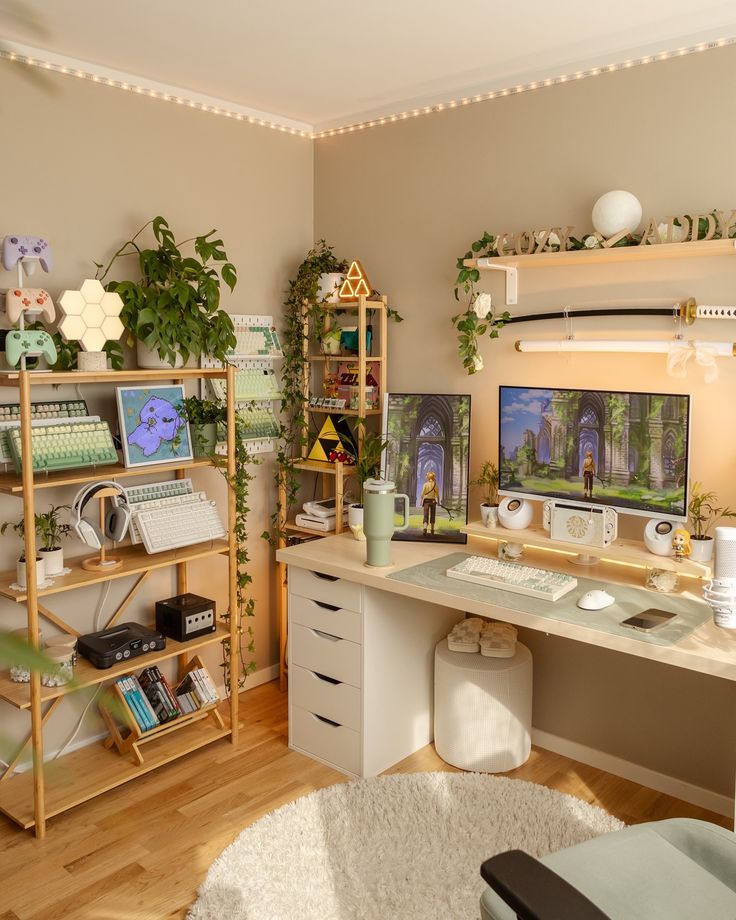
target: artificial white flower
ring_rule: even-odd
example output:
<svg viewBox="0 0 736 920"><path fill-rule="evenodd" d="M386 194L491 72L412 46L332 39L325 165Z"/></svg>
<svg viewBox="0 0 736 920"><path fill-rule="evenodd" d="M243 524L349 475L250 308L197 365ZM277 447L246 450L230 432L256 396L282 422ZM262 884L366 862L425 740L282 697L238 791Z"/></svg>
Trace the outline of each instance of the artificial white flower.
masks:
<svg viewBox="0 0 736 920"><path fill-rule="evenodd" d="M552 247L556 246L558 247L562 244L559 237L555 232L551 232L545 237L546 231L540 231L535 234L535 239L537 244L544 242L544 248Z"/></svg>
<svg viewBox="0 0 736 920"><path fill-rule="evenodd" d="M686 241L688 234L685 227L676 225L672 225L672 242L681 242ZM661 221L657 226L657 228L659 237L662 242L667 242L669 225Z"/></svg>
<svg viewBox="0 0 736 920"><path fill-rule="evenodd" d="M473 372L479 372L483 370L484 366L483 360L479 353L473 356Z"/></svg>
<svg viewBox="0 0 736 920"><path fill-rule="evenodd" d="M584 246L589 249L597 248L599 245L599 241L594 235L590 235L584 239Z"/></svg>
<svg viewBox="0 0 736 920"><path fill-rule="evenodd" d="M491 293L483 292L478 294L473 303L473 310L480 319L484 319L492 310L492 302Z"/></svg>

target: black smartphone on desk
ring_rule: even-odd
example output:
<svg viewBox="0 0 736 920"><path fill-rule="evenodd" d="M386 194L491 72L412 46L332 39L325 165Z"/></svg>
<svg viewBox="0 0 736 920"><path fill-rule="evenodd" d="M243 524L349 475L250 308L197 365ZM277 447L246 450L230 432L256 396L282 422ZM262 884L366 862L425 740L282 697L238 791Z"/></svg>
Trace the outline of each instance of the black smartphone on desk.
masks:
<svg viewBox="0 0 736 920"><path fill-rule="evenodd" d="M663 610L655 608L650 608L640 613L632 616L622 621L622 625L641 631L650 632L663 626L677 616L676 614Z"/></svg>

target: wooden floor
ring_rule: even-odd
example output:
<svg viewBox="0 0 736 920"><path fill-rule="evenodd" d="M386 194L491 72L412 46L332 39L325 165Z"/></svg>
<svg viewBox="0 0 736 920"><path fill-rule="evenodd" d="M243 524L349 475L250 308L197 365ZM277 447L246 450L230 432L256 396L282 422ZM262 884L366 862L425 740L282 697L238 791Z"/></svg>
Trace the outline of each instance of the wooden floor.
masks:
<svg viewBox="0 0 736 920"><path fill-rule="evenodd" d="M0 920L159 920L184 917L211 862L245 826L277 807L315 789L346 780L344 776L288 749L286 698L273 682L245 693L241 699L241 741L236 749L224 740L49 821L47 839L38 841L0 816ZM546 751L534 749L527 764L507 775L540 783L599 805L627 823L677 816L699 817L728 826L725 818ZM450 770L428 746L395 767L391 772Z"/></svg>

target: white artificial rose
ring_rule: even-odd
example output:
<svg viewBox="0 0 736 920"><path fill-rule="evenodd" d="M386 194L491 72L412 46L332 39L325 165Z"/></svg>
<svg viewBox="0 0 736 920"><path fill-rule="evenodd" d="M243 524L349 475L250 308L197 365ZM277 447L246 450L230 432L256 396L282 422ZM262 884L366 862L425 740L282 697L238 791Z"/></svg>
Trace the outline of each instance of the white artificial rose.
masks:
<svg viewBox="0 0 736 920"><path fill-rule="evenodd" d="M589 249L598 248L599 242L594 235L590 235L585 238L584 242L584 246Z"/></svg>
<svg viewBox="0 0 736 920"><path fill-rule="evenodd" d="M484 366L483 360L479 353L473 356L473 372L479 372L483 370Z"/></svg>
<svg viewBox="0 0 736 920"><path fill-rule="evenodd" d="M547 242L547 246L560 246L561 242L559 236L553 232L549 234Z"/></svg>
<svg viewBox="0 0 736 920"><path fill-rule="evenodd" d="M685 228L682 226L672 225L672 237L671 242L682 242L686 240L688 235ZM663 222L659 222L657 228L659 237L662 242L668 242L668 235L669 225Z"/></svg>
<svg viewBox="0 0 736 920"><path fill-rule="evenodd" d="M483 292L477 295L473 304L473 310L480 319L484 319L492 310L492 302L491 293Z"/></svg>

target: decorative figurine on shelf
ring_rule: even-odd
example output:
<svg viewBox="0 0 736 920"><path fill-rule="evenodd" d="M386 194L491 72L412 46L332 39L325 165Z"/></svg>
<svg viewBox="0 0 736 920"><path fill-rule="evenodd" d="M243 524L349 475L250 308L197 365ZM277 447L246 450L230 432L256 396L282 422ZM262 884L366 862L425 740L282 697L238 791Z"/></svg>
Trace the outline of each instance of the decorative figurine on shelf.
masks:
<svg viewBox="0 0 736 920"><path fill-rule="evenodd" d="M592 451L588 450L585 454L585 458L582 465L583 478L584 482L583 498L593 499L593 483L596 470L596 467Z"/></svg>
<svg viewBox="0 0 736 920"><path fill-rule="evenodd" d="M421 502L423 509L423 534L425 537L429 526L431 536L435 533L436 510L439 499L439 491L434 471L430 470L426 474L426 479L422 489L421 498Z"/></svg>
<svg viewBox="0 0 736 920"><path fill-rule="evenodd" d="M677 528L673 534L672 543L675 559L679 561L690 556L691 551L690 538L689 532L683 528Z"/></svg>
<svg viewBox="0 0 736 920"><path fill-rule="evenodd" d="M338 384L339 380L337 375L333 372L326 375L323 382L323 391L324 397L332 399L337 398L338 394Z"/></svg>

